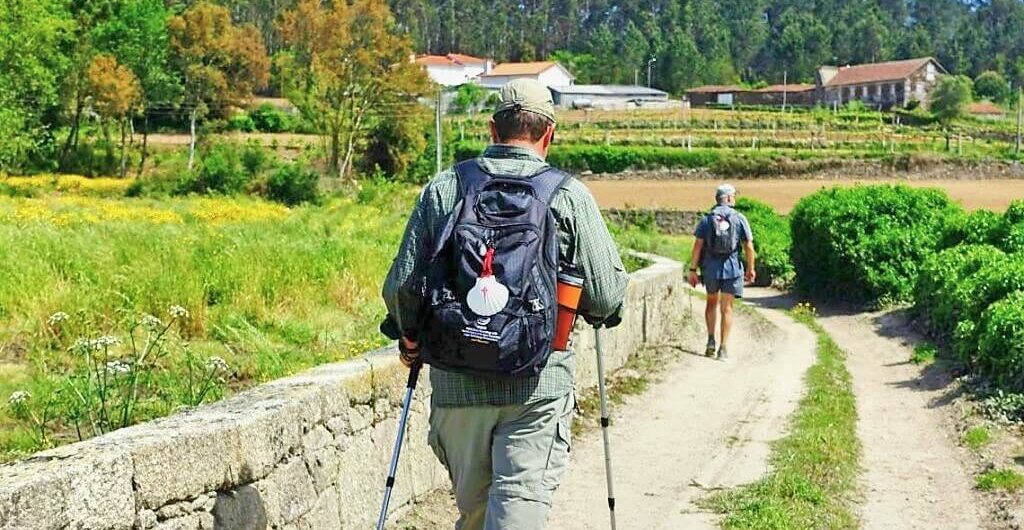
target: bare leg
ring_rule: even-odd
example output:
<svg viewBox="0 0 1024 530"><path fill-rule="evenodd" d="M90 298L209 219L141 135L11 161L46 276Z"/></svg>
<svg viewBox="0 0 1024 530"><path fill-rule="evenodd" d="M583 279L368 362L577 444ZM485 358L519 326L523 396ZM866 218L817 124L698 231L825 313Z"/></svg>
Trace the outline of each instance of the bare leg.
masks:
<svg viewBox="0 0 1024 530"><path fill-rule="evenodd" d="M726 347L729 337L733 320L733 307L734 295L726 293L721 293L720 296L719 306L721 314L721 338L720 347Z"/></svg>
<svg viewBox="0 0 1024 530"><path fill-rule="evenodd" d="M709 294L707 297L707 302L705 312L705 316L708 333L708 338L714 338L716 334L717 322L717 317L719 301L719 294Z"/></svg>

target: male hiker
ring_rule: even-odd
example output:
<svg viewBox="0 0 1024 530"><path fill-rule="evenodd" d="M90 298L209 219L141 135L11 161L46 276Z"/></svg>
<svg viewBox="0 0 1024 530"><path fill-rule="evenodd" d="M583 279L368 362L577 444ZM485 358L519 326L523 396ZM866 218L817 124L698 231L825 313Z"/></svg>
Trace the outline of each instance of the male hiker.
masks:
<svg viewBox="0 0 1024 530"><path fill-rule="evenodd" d="M401 335L402 361L410 365L418 358L431 365L432 407L428 442L451 476L460 515L456 530L542 529L568 460L571 418L574 408L574 360L572 351L553 351L550 347L557 304L554 295L556 267L571 268L584 279L579 311L590 323L617 324L629 279L595 202L584 185L547 166L545 158L555 130L554 107L548 89L534 80L515 80L503 87L490 127L493 142L479 158L461 163L428 182L409 220L404 238L383 288L384 300Z"/></svg>
<svg viewBox="0 0 1024 530"><path fill-rule="evenodd" d="M705 315L708 332L708 337L705 355L723 360L728 359L727 346L732 324L732 307L734 298L742 298L744 282L752 283L756 278L755 265L756 256L753 245L753 236L748 220L734 208L737 190L731 185L723 184L716 189L716 206L700 222L696 230L689 272L689 284L695 287L698 282L698 264L701 268L701 276L707 292ZM719 312L721 316L721 343L716 345L716 323ZM739 254L741 244L746 264L740 261Z"/></svg>

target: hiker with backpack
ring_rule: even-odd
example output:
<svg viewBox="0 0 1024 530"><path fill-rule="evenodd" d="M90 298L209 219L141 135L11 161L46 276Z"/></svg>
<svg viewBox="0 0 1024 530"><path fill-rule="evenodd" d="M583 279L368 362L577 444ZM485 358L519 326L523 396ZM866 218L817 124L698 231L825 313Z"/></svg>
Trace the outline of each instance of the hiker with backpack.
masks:
<svg viewBox="0 0 1024 530"><path fill-rule="evenodd" d="M742 298L744 282L753 283L756 278L755 264L756 256L753 245L753 235L748 221L744 215L735 209L736 190L732 185L724 184L716 189L716 206L701 220L696 229L688 280L691 286L696 287L698 280L698 265L701 273L700 278L708 292L705 316L708 338L704 355L724 361L728 359L727 346L732 324L732 306L735 298ZM720 313L721 319L721 341L716 343L716 325ZM740 259L741 247L744 260Z"/></svg>
<svg viewBox="0 0 1024 530"><path fill-rule="evenodd" d="M627 289L628 277L593 197L582 183L549 166L544 160L556 130L554 108L549 89L535 80L515 80L504 86L490 124L492 143L479 158L459 163L427 183L410 217L401 246L383 287L383 297L400 338L401 360L409 366L428 363L432 388L429 445L450 474L460 515L457 530L542 529L568 461L571 419L574 409L574 362L572 349L557 350L552 347L559 307L555 282L563 282L560 273L577 277L559 291L580 293L576 310L592 325L616 326Z"/></svg>

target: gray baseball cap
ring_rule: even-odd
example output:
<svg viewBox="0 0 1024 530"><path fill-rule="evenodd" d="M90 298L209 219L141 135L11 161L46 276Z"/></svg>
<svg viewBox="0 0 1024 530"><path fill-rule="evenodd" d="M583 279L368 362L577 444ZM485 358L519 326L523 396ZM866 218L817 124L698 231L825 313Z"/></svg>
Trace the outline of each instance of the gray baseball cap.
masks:
<svg viewBox="0 0 1024 530"><path fill-rule="evenodd" d="M717 187L715 195L716 199L720 199L724 197L733 196L737 194L736 188L730 184L726 183Z"/></svg>
<svg viewBox="0 0 1024 530"><path fill-rule="evenodd" d="M518 110L536 113L549 119L552 123L556 122L553 102L551 93L547 87L538 81L530 79L517 79L509 82L502 87L499 94L500 98L494 114L509 110Z"/></svg>

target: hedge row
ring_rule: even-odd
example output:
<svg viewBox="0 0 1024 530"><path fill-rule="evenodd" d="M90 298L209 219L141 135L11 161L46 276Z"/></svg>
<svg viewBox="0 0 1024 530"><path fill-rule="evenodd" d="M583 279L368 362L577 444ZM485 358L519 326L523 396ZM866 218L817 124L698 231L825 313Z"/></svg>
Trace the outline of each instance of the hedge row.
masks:
<svg viewBox="0 0 1024 530"><path fill-rule="evenodd" d="M791 212L792 246L791 257L796 271L797 285L800 290L817 297L859 303L877 304L911 301L921 264L939 248L948 220L962 211L942 191L929 189L914 189L901 185L873 185L825 189L803 198Z"/></svg>
<svg viewBox="0 0 1024 530"><path fill-rule="evenodd" d="M552 165L572 172L618 173L629 170L674 169L707 169L722 176L761 176L782 175L814 171L828 167L833 161L809 152L788 153L784 155L769 149L755 152L708 148L695 148L691 150L681 147L633 145L555 144L549 152L547 159ZM479 156L486 146L479 142L466 141L455 144L454 157L460 161Z"/></svg>
<svg viewBox="0 0 1024 530"><path fill-rule="evenodd" d="M768 204L748 198L739 198L736 205L736 209L743 213L747 218L754 233L754 244L758 259L758 271L759 275L767 274L772 283L779 285L787 285L791 283L795 275L795 271L789 255L791 243L790 225L786 218L780 215Z"/></svg>
<svg viewBox="0 0 1024 530"><path fill-rule="evenodd" d="M947 222L942 241L947 248L930 257L924 264L915 289L915 307L930 333L951 344L962 360L978 373L988 378L1002 388L1013 391L1024 391L1024 251L1024 201L1012 204L1004 214L980 211L952 216Z"/></svg>

